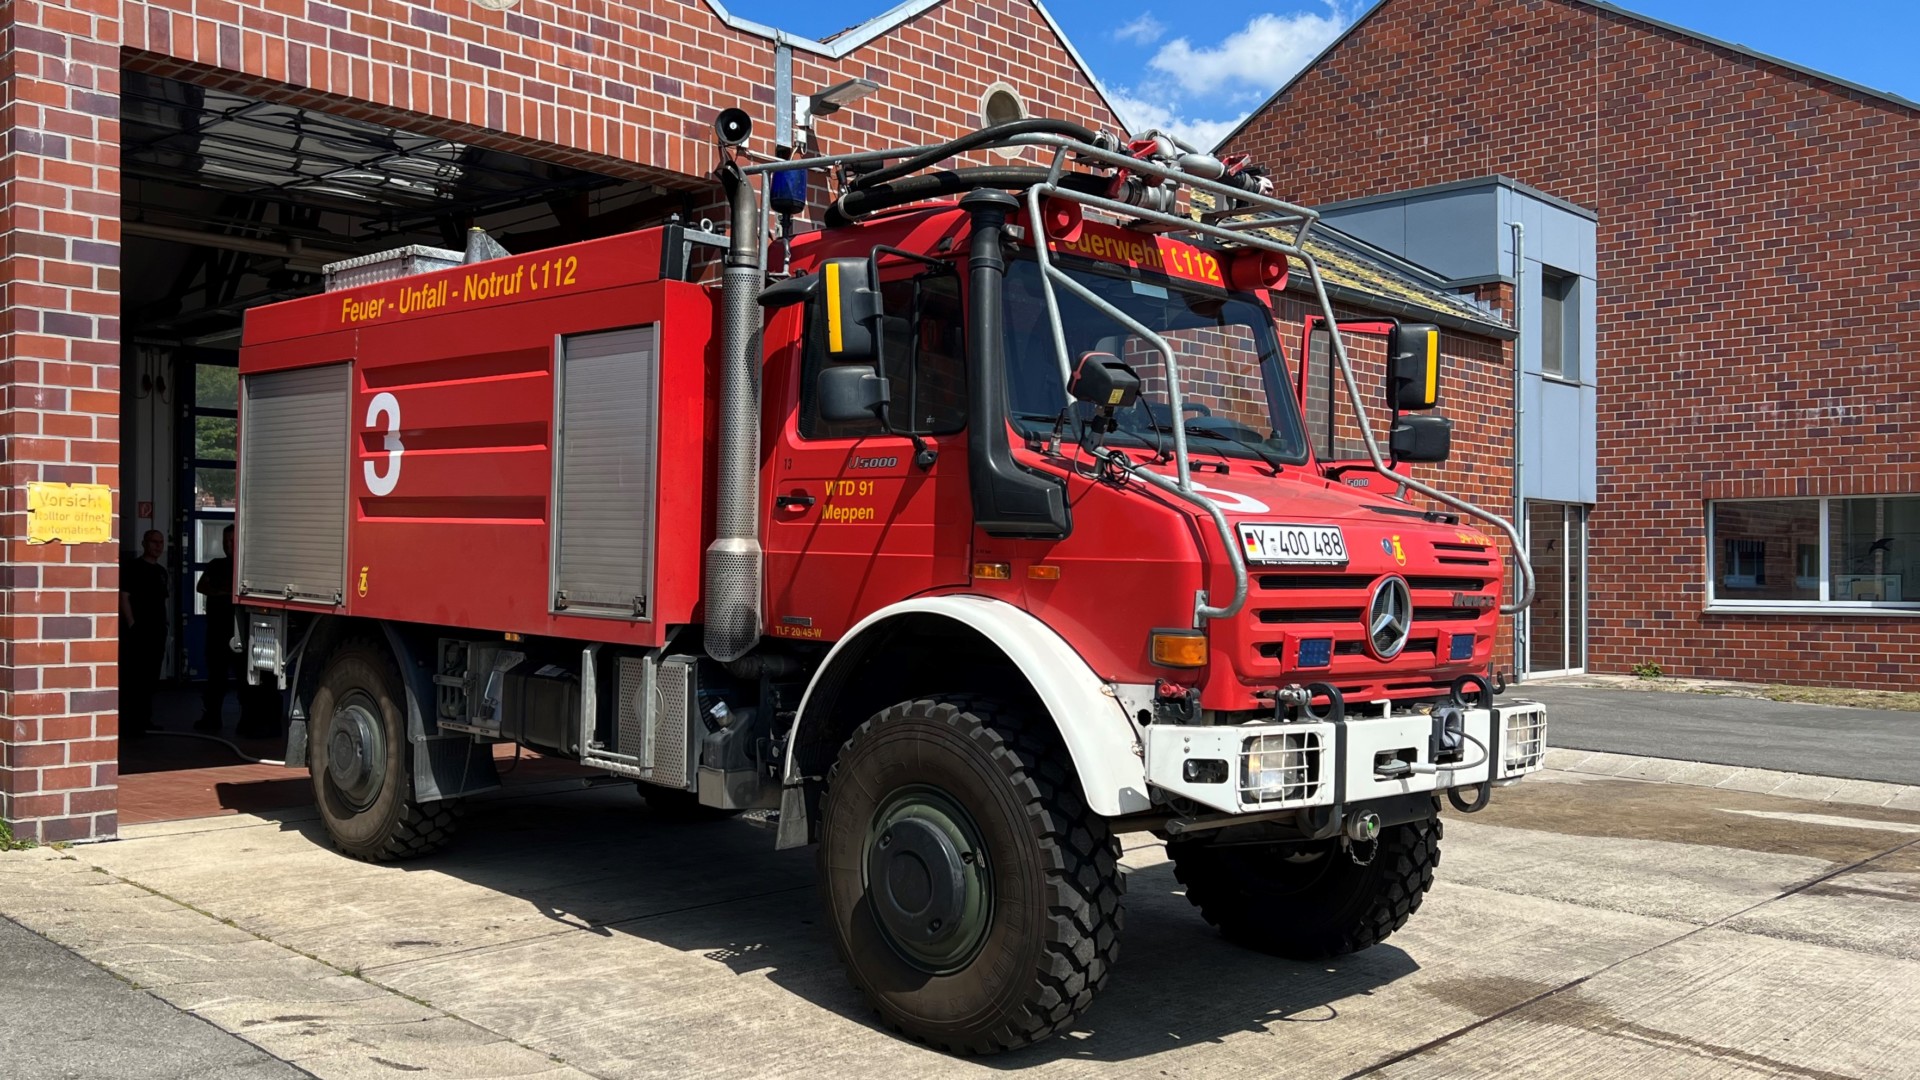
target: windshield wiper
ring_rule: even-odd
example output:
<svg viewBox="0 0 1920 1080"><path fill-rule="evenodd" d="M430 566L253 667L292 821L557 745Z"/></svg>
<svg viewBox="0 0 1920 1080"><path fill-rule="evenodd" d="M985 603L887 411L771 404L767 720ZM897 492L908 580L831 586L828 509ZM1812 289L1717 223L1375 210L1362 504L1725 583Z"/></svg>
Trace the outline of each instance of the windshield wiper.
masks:
<svg viewBox="0 0 1920 1080"><path fill-rule="evenodd" d="M1241 438L1215 433L1217 437L1229 440L1252 451L1268 467L1270 476L1279 477L1282 463L1280 459L1272 455L1263 447L1256 443L1249 442Z"/></svg>

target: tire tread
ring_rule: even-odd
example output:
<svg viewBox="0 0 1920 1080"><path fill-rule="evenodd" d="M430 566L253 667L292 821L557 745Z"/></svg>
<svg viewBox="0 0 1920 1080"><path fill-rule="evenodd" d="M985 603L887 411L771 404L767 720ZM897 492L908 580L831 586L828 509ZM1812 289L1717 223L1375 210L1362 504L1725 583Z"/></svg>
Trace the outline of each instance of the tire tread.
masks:
<svg viewBox="0 0 1920 1080"><path fill-rule="evenodd" d="M902 1028L863 985L858 987L892 1030L951 1054L970 1055L1014 1050L1041 1041L1067 1026L1090 1005L1118 958L1120 933L1124 924L1125 879L1118 868L1121 847L1104 820L1087 806L1053 730L1025 724L1000 700L975 696L944 696L901 703L862 723L847 740L827 777L828 799L846 754L888 721L907 716L935 720L956 729L986 753L1021 798L1028 826L1039 840L1045 862L1047 913L1053 927L1035 970L1035 990L1000 1026L970 1038L939 1039ZM835 938L842 961L852 966L844 944Z"/></svg>

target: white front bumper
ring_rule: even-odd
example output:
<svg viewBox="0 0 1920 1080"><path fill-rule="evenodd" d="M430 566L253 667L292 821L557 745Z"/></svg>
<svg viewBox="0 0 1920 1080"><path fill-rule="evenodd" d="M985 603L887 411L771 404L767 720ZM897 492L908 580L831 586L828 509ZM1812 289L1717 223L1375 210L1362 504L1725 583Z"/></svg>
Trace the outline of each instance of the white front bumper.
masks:
<svg viewBox="0 0 1920 1080"><path fill-rule="evenodd" d="M1383 775L1378 766L1391 759L1429 767L1434 718L1418 713L1327 722L1249 724L1232 726L1149 725L1145 730L1146 779L1151 787L1230 814L1356 803L1390 796L1513 780L1539 769L1545 753L1545 707L1537 702L1513 701L1485 709L1465 709L1465 732L1483 745L1466 742L1462 766L1440 766L1437 771ZM1268 786L1248 767L1261 765Z"/></svg>

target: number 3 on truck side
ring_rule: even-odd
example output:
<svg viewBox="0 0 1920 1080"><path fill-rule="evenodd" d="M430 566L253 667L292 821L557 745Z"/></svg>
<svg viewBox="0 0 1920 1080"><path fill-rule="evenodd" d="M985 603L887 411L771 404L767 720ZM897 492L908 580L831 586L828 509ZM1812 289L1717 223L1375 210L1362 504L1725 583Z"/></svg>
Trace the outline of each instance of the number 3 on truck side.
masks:
<svg viewBox="0 0 1920 1080"><path fill-rule="evenodd" d="M381 415L386 416L386 432L384 443L387 458L384 471L377 470L374 460L363 461L363 478L373 496L386 496L394 490L399 479L404 448L400 435L400 409L396 398L390 392L381 392L371 400L365 422L368 428L378 429Z"/></svg>

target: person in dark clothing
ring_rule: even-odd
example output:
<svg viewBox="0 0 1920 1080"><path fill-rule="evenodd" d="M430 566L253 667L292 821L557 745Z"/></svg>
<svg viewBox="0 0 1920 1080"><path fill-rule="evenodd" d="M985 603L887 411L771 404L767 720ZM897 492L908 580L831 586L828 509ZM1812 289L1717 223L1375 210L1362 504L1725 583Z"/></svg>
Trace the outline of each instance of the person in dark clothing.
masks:
<svg viewBox="0 0 1920 1080"><path fill-rule="evenodd" d="M127 738L145 735L151 727L153 698L165 653L167 637L168 570L163 561L166 545L165 535L157 530L150 530L143 535L141 555L123 564L120 585L121 641L121 734Z"/></svg>
<svg viewBox="0 0 1920 1080"><path fill-rule="evenodd" d="M197 584L196 591L206 597L203 645L207 676L202 698L203 714L195 726L196 731L218 733L224 728L222 713L229 685L237 668L239 656L230 645L234 635L233 574L234 526L228 525L222 533L223 556L209 561Z"/></svg>

